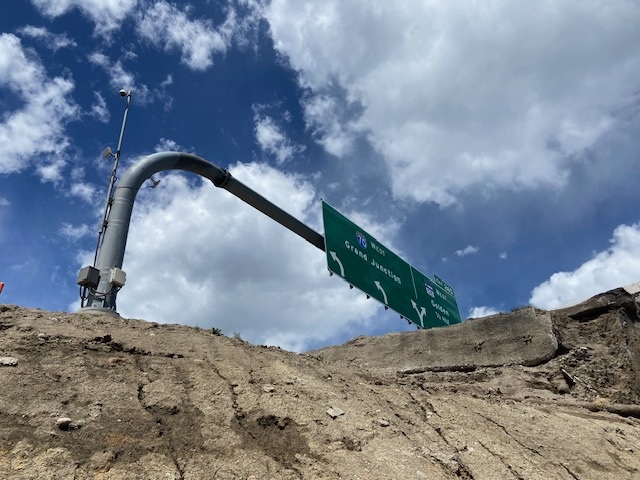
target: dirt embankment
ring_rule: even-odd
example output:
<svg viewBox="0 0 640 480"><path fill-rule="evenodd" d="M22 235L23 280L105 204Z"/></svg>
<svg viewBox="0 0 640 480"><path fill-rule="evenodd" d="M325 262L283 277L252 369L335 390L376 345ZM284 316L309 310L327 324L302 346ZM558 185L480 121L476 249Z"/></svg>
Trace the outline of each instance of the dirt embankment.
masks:
<svg viewBox="0 0 640 480"><path fill-rule="evenodd" d="M0 478L15 479L451 479L640 479L640 324L634 296L617 289L572 308L550 312L528 309L472 321L450 328L357 339L340 346L300 355L215 335L189 327L120 319L99 315L57 313L0 305Z"/></svg>

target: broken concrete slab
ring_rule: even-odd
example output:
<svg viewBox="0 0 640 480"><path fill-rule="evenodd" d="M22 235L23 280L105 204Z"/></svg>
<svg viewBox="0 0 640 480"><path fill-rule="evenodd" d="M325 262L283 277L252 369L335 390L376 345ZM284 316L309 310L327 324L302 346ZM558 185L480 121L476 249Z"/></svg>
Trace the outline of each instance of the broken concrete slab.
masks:
<svg viewBox="0 0 640 480"><path fill-rule="evenodd" d="M605 293L594 296L578 304L572 305L554 310L567 316L580 321L587 321L611 310L627 307L633 310L636 308L632 294L627 289L627 287L613 289Z"/></svg>
<svg viewBox="0 0 640 480"><path fill-rule="evenodd" d="M549 313L528 307L510 313L493 315L444 328L392 334L381 337L359 337L341 347L329 347L312 353L329 361L345 361L371 369L389 373L398 372L472 370L479 367L489 367L513 364L535 366L551 359L556 353L558 345Z"/></svg>

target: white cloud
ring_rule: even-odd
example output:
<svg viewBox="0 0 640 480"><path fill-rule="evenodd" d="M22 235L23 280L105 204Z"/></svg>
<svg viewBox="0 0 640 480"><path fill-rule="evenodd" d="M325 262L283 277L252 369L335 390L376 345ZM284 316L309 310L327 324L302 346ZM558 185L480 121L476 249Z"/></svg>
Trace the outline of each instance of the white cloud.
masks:
<svg viewBox="0 0 640 480"><path fill-rule="evenodd" d="M64 236L67 240L71 240L76 241L88 236L94 233L91 228L86 224L73 225L68 223L63 223L59 231L60 235Z"/></svg>
<svg viewBox="0 0 640 480"><path fill-rule="evenodd" d="M31 0L41 13L53 18L63 15L76 8L94 23L96 34L107 39L119 29L126 20L133 18L136 23L136 31L141 38L168 51L176 49L180 51L182 60L189 68L196 70L204 70L213 64L213 55L217 53L225 53L233 40L241 47L254 43L263 9L262 2L254 0L229 0L226 5L227 17L221 25L214 27L209 19L192 19L188 17L194 7L184 3L179 7L165 0ZM44 33L28 26L27 35L43 37ZM125 57L129 59L136 56L135 52L125 52ZM63 47L65 39L60 37L57 42Z"/></svg>
<svg viewBox="0 0 640 480"><path fill-rule="evenodd" d="M400 2L273 0L264 10L276 48L297 72L300 84L309 92L304 103L309 128L317 134L318 140L329 152L343 157L352 150L355 138L365 138L387 163L395 196L451 205L460 192L473 186L513 188L563 187L578 157L615 125L615 112L632 102L640 76L640 28L640 11L633 2L609 2L605 0L588 0L580 2L529 2L525 5L505 0L490 2L426 2L418 0ZM343 111L337 111L335 104L343 105Z"/></svg>
<svg viewBox="0 0 640 480"><path fill-rule="evenodd" d="M137 6L138 0L30 0L43 14L53 18L63 15L75 8L79 9L83 14L91 19L95 25L95 32L102 36L106 36L114 30L118 29L123 21L133 10Z"/></svg>
<svg viewBox="0 0 640 480"><path fill-rule="evenodd" d="M500 251L499 258L503 260L504 260L508 258L508 253L505 251L501 252Z"/></svg>
<svg viewBox="0 0 640 480"><path fill-rule="evenodd" d="M133 90L136 85L135 78L133 74L125 69L120 60L113 62L103 52L92 52L88 57L89 61L94 64L103 68L109 75L109 80L112 87L120 89Z"/></svg>
<svg viewBox="0 0 640 480"><path fill-rule="evenodd" d="M158 1L150 8L142 10L136 26L138 34L144 39L169 51L177 49L181 52L181 59L188 67L194 70L204 70L213 64L213 54L225 52L230 44L235 21L235 15L232 9L224 24L217 29L208 20L190 19L186 12L165 1Z"/></svg>
<svg viewBox="0 0 640 480"><path fill-rule="evenodd" d="M343 328L368 321L380 308L377 303L350 289L339 279L329 277L324 253L229 193L206 182L193 188L189 179L177 174L167 174L160 188L141 190L136 201L123 269L127 272L127 284L118 297L118 311L125 316L151 320L221 328L228 334L240 332L243 338L255 343L276 344L288 349L303 350L310 342L330 338ZM232 166L230 170L236 178L318 231L320 223L320 208L313 187L302 178L285 174L264 164L251 163ZM369 224L370 231L376 231L376 225Z"/></svg>
<svg viewBox="0 0 640 480"><path fill-rule="evenodd" d="M174 82L172 74L168 74L164 81L162 81L160 85L162 87L160 88L165 88L173 84Z"/></svg>
<svg viewBox="0 0 640 480"><path fill-rule="evenodd" d="M614 230L610 248L597 254L572 272L559 272L554 274L547 280L533 289L529 303L537 307L548 309L554 309L584 300L596 294L629 284L640 280L640 223L629 225L620 225Z"/></svg>
<svg viewBox="0 0 640 480"><path fill-rule="evenodd" d="M472 246L473 245L469 245L463 249L458 249L460 250L455 251L455 255L462 257L469 255L475 254L479 251L478 247Z"/></svg>
<svg viewBox="0 0 640 480"><path fill-rule="evenodd" d="M88 58L90 62L102 68L109 77L109 82L115 93L122 89L132 92L132 97L137 102L144 104L150 103L163 96L162 92L163 86L159 89L150 89L146 84L137 82L134 74L124 67L120 60L112 61L108 56L101 52L97 51L89 54ZM163 81L160 85L164 85Z"/></svg>
<svg viewBox="0 0 640 480"><path fill-rule="evenodd" d="M6 207L11 205L11 202L4 197L0 196L0 207Z"/></svg>
<svg viewBox="0 0 640 480"><path fill-rule="evenodd" d="M69 98L74 86L71 80L60 77L48 78L42 65L37 58L23 48L19 39L11 34L0 34L0 86L19 96L23 104L20 109L3 115L0 125L0 173L18 172L27 168L39 157L45 164L37 168L43 179L55 181L59 177L59 173L65 162L61 154L70 142L64 133L64 125L76 116L78 108Z"/></svg>
<svg viewBox="0 0 640 480"><path fill-rule="evenodd" d="M64 158L54 155L53 158L45 160L42 164L37 166L36 169L42 182L50 182L55 184L59 184L64 181L63 170L67 163Z"/></svg>
<svg viewBox="0 0 640 480"><path fill-rule="evenodd" d="M91 107L90 115L96 118L101 122L105 123L109 122L110 118L110 113L107 107L106 102L104 98L100 92L94 92L94 102Z"/></svg>
<svg viewBox="0 0 640 480"><path fill-rule="evenodd" d="M254 120L255 126L254 130L256 139L261 149L267 153L273 155L276 159L277 163L280 165L292 159L294 155L304 151L304 147L295 144L286 134L271 116L262 114L257 110L254 115Z"/></svg>
<svg viewBox="0 0 640 480"><path fill-rule="evenodd" d="M71 185L69 192L72 196L78 197L88 203L92 203L95 199L96 193L96 189L94 185L89 184L85 182L76 182Z"/></svg>
<svg viewBox="0 0 640 480"><path fill-rule="evenodd" d="M21 272L29 269L32 265L32 260L26 260L25 262L17 264L12 264L10 267L11 270L17 272Z"/></svg>
<svg viewBox="0 0 640 480"><path fill-rule="evenodd" d="M154 152L174 151L189 152L191 151L187 150L175 141L171 139L167 139L163 137L159 141L154 148Z"/></svg>
<svg viewBox="0 0 640 480"><path fill-rule="evenodd" d="M469 310L469 318L480 318L489 316L494 315L500 313L499 311L491 307L483 306L477 306L479 307L474 307Z"/></svg>
<svg viewBox="0 0 640 480"><path fill-rule="evenodd" d="M19 30L20 34L39 40L46 47L51 49L55 52L62 48L73 47L77 46L76 42L68 37L65 33L61 34L56 34L48 31L46 28L27 25Z"/></svg>
<svg viewBox="0 0 640 480"><path fill-rule="evenodd" d="M317 95L309 95L302 99L301 104L304 110L305 121L308 129L312 131L315 139L327 152L340 158L352 153L355 140L360 132L354 124L348 120L347 108L333 96L321 94Z"/></svg>

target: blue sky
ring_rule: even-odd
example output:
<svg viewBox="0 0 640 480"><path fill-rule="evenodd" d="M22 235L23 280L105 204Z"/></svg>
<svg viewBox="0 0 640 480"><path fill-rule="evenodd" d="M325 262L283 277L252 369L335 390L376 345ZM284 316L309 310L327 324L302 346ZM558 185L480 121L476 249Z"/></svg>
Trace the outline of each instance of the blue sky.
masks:
<svg viewBox="0 0 640 480"><path fill-rule="evenodd" d="M66 311L78 309L77 271L92 261L111 165L101 154L105 147L116 148L125 102L117 93L122 88L133 91L119 174L140 158L155 151L176 150L194 153L230 171L235 177L322 233L321 198L326 200L429 276L438 275L454 287L463 319L530 304L552 309L640 279L640 215L637 204L640 166L640 5L635 1L448 2L349 0L234 0L179 2L140 0L31 0L11 3L0 19L0 279L6 284L0 301L24 306ZM219 328L256 343L273 344L299 351L345 341L353 337L415 328L328 273L324 253L231 196L192 175L164 172L158 188L143 188L137 196L124 264L128 282L118 296L118 311L125 317Z"/></svg>

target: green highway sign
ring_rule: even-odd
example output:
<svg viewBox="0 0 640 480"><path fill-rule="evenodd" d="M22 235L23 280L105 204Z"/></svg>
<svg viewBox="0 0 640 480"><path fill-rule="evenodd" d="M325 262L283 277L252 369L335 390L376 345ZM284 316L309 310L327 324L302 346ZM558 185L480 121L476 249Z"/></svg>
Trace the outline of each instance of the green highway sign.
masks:
<svg viewBox="0 0 640 480"><path fill-rule="evenodd" d="M351 285L356 287L422 328L427 328L461 323L461 319L453 289L436 276L432 280L396 255L371 235L345 217L323 200L323 219L325 234L325 248L329 270L343 278Z"/></svg>

